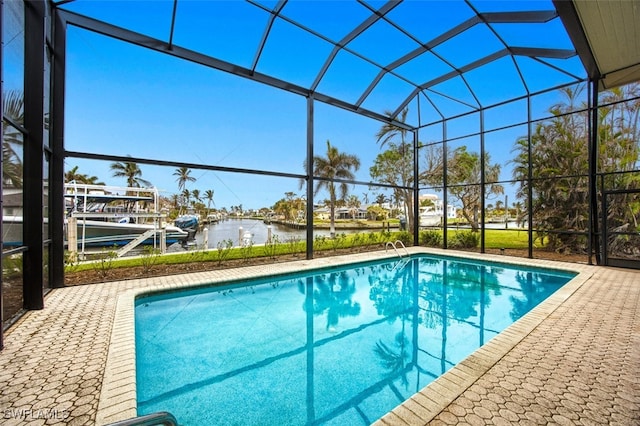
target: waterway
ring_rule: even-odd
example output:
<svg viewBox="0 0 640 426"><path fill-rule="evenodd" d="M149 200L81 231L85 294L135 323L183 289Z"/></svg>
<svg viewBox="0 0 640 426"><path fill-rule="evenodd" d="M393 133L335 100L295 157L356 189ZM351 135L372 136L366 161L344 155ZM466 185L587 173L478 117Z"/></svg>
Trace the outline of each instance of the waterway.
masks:
<svg viewBox="0 0 640 426"><path fill-rule="evenodd" d="M239 241L245 233L250 233L252 241L254 245L260 245L266 243L270 231L272 236L277 236L279 242L286 242L296 238L304 241L306 237L306 229L294 229L278 224L273 224L267 225L262 220L242 218L244 219L229 219L213 224L204 224L208 234L208 248L217 248L217 243L232 239L234 246L239 245ZM196 243L199 248L203 245L204 237L204 230L200 230L196 235ZM314 236L322 235L329 236L329 229L315 229ZM335 232L344 234L359 232L355 230L339 230Z"/></svg>
<svg viewBox="0 0 640 426"><path fill-rule="evenodd" d="M204 228L207 228L208 240L208 248L217 248L217 243L228 240L232 240L234 246L239 246L243 235L247 233L251 234L251 240L254 245L260 245L265 243L268 239L269 229L272 236L277 236L279 242L284 243L296 238L302 241L306 238L306 229L294 229L278 224L273 224L267 225L262 220L242 218L243 219L229 219L213 224L205 224ZM515 227L515 223L510 222L506 225L502 223L485 224L487 229L523 229ZM359 230L339 229L335 229L338 234L344 233L347 234L361 232L379 232L379 229L371 230L363 229ZM196 234L195 241L197 247L202 247L204 242L204 229L202 229ZM329 229L314 229L314 236L329 236ZM469 226L450 226L450 229L469 229Z"/></svg>

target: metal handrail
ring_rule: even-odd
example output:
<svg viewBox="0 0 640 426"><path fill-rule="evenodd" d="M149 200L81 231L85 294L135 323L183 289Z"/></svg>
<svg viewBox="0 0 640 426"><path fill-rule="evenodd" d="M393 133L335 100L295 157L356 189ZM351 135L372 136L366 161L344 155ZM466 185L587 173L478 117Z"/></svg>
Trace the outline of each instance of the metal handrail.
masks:
<svg viewBox="0 0 640 426"><path fill-rule="evenodd" d="M162 412L158 412L137 417L112 423L106 426L155 426L159 425L166 426L178 426L178 423L175 417L171 413L164 411L160 411Z"/></svg>
<svg viewBox="0 0 640 426"><path fill-rule="evenodd" d="M399 256L397 257L402 257L400 253L398 252L397 248L393 242L389 241L388 241L385 246L385 251L388 250L389 246L394 249L395 253Z"/></svg>
<svg viewBox="0 0 640 426"><path fill-rule="evenodd" d="M395 247L399 244L404 250L406 255L407 255L408 257L409 253L406 247L402 241L400 240L396 240L394 244L394 248Z"/></svg>
<svg viewBox="0 0 640 426"><path fill-rule="evenodd" d="M389 246L394 249L395 253L399 256L398 257L402 258L402 254L398 251L398 245L403 249L404 249L406 255L409 256L409 253L405 246L401 240L397 240L394 242L388 241L385 246L385 250L388 250Z"/></svg>

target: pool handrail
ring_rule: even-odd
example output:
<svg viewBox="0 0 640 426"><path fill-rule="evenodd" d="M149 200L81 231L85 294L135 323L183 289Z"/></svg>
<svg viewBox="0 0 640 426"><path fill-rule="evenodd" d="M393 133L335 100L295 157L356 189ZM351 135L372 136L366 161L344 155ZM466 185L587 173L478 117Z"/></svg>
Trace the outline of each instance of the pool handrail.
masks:
<svg viewBox="0 0 640 426"><path fill-rule="evenodd" d="M178 426L178 423L176 419L170 412L164 411L153 413L112 423L111 423L106 426L156 426L160 425L165 426Z"/></svg>
<svg viewBox="0 0 640 426"><path fill-rule="evenodd" d="M406 255L409 256L409 253L404 244L401 240L397 240L394 242L388 241L385 246L385 250L386 250L391 246L399 257L402 257L402 255L398 250L398 245L403 249L404 249Z"/></svg>

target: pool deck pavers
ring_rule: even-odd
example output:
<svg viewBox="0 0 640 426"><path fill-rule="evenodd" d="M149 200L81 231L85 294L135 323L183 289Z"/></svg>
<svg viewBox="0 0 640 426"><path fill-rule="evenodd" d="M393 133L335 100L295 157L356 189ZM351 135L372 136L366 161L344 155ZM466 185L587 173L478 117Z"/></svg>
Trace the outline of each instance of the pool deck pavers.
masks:
<svg viewBox="0 0 640 426"><path fill-rule="evenodd" d="M523 260L526 264L574 270L581 274L506 330L452 369L376 422L377 426L398 425L485 424L640 425L640 271L537 260ZM190 274L70 287L50 291L46 298L44 310L28 312L5 333L5 348L0 354L0 425L42 425L55 424L78 425L106 424L135 415L135 380L133 306L135 295L153 288L174 288L306 269L390 256L384 252L378 252ZM503 256L479 255L413 248L412 252L427 252L520 263L522 259Z"/></svg>

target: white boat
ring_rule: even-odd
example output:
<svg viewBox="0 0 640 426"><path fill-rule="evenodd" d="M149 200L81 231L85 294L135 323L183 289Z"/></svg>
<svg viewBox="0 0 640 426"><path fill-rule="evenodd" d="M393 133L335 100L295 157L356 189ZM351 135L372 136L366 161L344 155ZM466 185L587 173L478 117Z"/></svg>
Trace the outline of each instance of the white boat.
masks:
<svg viewBox="0 0 640 426"><path fill-rule="evenodd" d="M430 210L421 210L419 217L419 222L420 226L424 227L428 227L441 226L442 224L442 217L443 219L442 211L437 211L434 209Z"/></svg>
<svg viewBox="0 0 640 426"><path fill-rule="evenodd" d="M120 246L125 245L144 234L148 234L148 238L145 238L140 244L144 245L159 244L161 239L160 232L165 231L165 244L170 245L176 243L185 243L188 237L188 232L172 225L168 225L162 226L158 224L144 223L131 223L127 221L121 221L115 222L82 218L76 221L78 241L79 246L83 244L89 247L101 246L106 247ZM150 231L157 231L155 234Z"/></svg>
<svg viewBox="0 0 640 426"><path fill-rule="evenodd" d="M221 214L218 213L208 214L205 220L205 223L212 224L218 223L218 222L222 220Z"/></svg>
<svg viewBox="0 0 640 426"><path fill-rule="evenodd" d="M420 196L420 201L421 205L419 215L419 225L423 227L438 227L443 226L444 220L456 217L456 208L451 205L447 205L446 210L443 201L439 199L437 195L433 194L424 194Z"/></svg>
<svg viewBox="0 0 640 426"><path fill-rule="evenodd" d="M67 240L71 240L75 237L79 247L92 247L99 246L108 247L126 245L138 239L138 244L158 244L163 240L169 245L179 242L185 244L189 236L188 232L165 222L165 215L158 213L159 194L156 188L126 188L70 183L65 185L65 202L67 206L67 228L69 228L69 223L76 223L76 234L67 229Z"/></svg>
<svg viewBox="0 0 640 426"><path fill-rule="evenodd" d="M196 214L185 214L177 217L174 221L175 226L186 231L191 230L197 230L200 225L200 216Z"/></svg>

